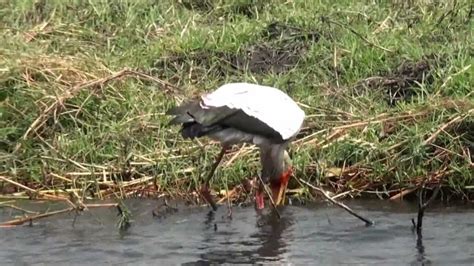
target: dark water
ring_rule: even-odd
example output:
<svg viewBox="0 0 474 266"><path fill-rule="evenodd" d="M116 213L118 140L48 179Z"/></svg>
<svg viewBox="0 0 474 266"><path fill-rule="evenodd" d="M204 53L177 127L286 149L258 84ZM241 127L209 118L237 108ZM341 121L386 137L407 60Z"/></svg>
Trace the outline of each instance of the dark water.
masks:
<svg viewBox="0 0 474 266"><path fill-rule="evenodd" d="M368 227L341 209L323 204L307 206L286 206L281 210L282 220L269 212L259 214L251 207L241 208L233 207L233 219L228 219L225 205L215 213L210 213L208 208L183 209L175 213L158 219L151 214L155 201L135 200L127 203L134 216L134 224L125 232L119 232L116 227L117 213L115 209L95 209L79 216L72 228L73 214L66 214L38 221L32 226L22 226L14 228L0 229L0 265L102 265L106 264L127 265L161 265L198 264L202 265L222 263L256 264L331 265L349 264L364 265L370 264L397 265L474 265L474 210L473 206L451 207L434 207L427 211L424 221L423 238L420 242L412 232L410 219L416 214L416 207L401 203L390 203L378 201L355 201L346 203L354 209L376 221L376 226ZM0 219L4 220L12 213L0 208Z"/></svg>

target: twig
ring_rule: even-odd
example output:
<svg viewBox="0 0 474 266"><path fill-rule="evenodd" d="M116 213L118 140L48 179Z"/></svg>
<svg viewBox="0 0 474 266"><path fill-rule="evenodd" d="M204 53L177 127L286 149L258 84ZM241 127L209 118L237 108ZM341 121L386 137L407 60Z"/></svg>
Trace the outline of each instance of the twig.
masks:
<svg viewBox="0 0 474 266"><path fill-rule="evenodd" d="M24 189L39 197L43 197L52 200L57 200L66 201L71 207L76 208L78 207L67 198L48 194L39 192L26 186L12 180L6 177L2 176L0 176L0 180L10 183L16 186Z"/></svg>
<svg viewBox="0 0 474 266"><path fill-rule="evenodd" d="M228 167L229 166L240 156L247 152L248 150L252 151L254 147L253 146L246 148L246 144L242 145L236 153L226 162L224 166Z"/></svg>
<svg viewBox="0 0 474 266"><path fill-rule="evenodd" d="M424 213L429 204L436 198L440 190L441 186L439 184L429 199L424 204L423 202L423 198L424 186L419 192L418 213L417 217L417 221L415 222L414 218L412 218L413 229L416 229L417 235L421 237L422 227L422 222L424 215Z"/></svg>
<svg viewBox="0 0 474 266"><path fill-rule="evenodd" d="M49 175L53 176L54 177L62 180L69 183L73 183L74 182L70 179L60 175L50 172Z"/></svg>
<svg viewBox="0 0 474 266"><path fill-rule="evenodd" d="M121 186L123 188L135 185L147 183L148 182L155 179L157 177L155 176L145 176L138 179L122 183ZM113 184L111 184L111 187L113 187Z"/></svg>
<svg viewBox="0 0 474 266"><path fill-rule="evenodd" d="M13 203L16 201L14 200L10 200L6 201L0 202L0 207L3 205Z"/></svg>
<svg viewBox="0 0 474 266"><path fill-rule="evenodd" d="M37 191L30 188L26 186L12 180L6 177L2 176L0 176L0 180L2 180L9 183L21 188L22 188L33 193L37 193Z"/></svg>
<svg viewBox="0 0 474 266"><path fill-rule="evenodd" d="M20 225L26 222L31 222L34 220L36 220L68 212L70 212L77 209L73 207L69 207L71 208L62 209L57 211L42 213L24 217L17 219L11 220L6 222L0 223L0 228L6 228L14 226ZM117 203L105 203L101 204L85 204L84 206L88 208L112 207L117 207L120 205ZM33 213L33 212L25 210L15 206L5 205L9 207L14 207L25 212Z"/></svg>
<svg viewBox="0 0 474 266"><path fill-rule="evenodd" d="M1 208L5 207L10 208L24 212L25 213L36 214L39 212L36 212L24 209L20 207L16 206L12 204L0 204L0 208Z"/></svg>
<svg viewBox="0 0 474 266"><path fill-rule="evenodd" d="M29 196L15 195L0 195L0 199L5 199L12 200L10 199L19 200L26 200L31 198Z"/></svg>
<svg viewBox="0 0 474 266"><path fill-rule="evenodd" d="M418 188L414 187L416 188L407 189L403 189L400 193L398 193L395 195L389 198L391 200L395 200L400 199L416 190Z"/></svg>
<svg viewBox="0 0 474 266"><path fill-rule="evenodd" d="M430 144L440 133L450 126L463 118L461 115L457 115L452 119L438 128L432 135L423 142L424 145ZM474 113L474 109L472 109L467 112L467 115L469 115L472 113Z"/></svg>
<svg viewBox="0 0 474 266"><path fill-rule="evenodd" d="M334 204L344 209L351 214L361 220L365 222L366 226L369 226L374 225L374 222L358 214L351 209L347 206L342 203L338 202L335 200L330 196L328 194L326 191L311 184L301 179L297 179L301 182L305 184L311 188L318 191L319 192L327 199Z"/></svg>
<svg viewBox="0 0 474 266"><path fill-rule="evenodd" d="M348 195L349 195L355 191L357 191L353 189L353 190L346 191L333 196L332 199L334 199L334 200L345 196Z"/></svg>
<svg viewBox="0 0 474 266"><path fill-rule="evenodd" d="M99 204L86 204L84 205L88 208L93 208L110 207L116 207L120 204L116 203L101 203Z"/></svg>
<svg viewBox="0 0 474 266"><path fill-rule="evenodd" d="M11 220L6 222L0 223L0 227L4 227L20 225L26 222L31 222L31 221L40 219L48 217L55 215L73 211L75 209L71 207L69 208L63 209L56 211L39 214L35 215L27 216L22 218Z"/></svg>

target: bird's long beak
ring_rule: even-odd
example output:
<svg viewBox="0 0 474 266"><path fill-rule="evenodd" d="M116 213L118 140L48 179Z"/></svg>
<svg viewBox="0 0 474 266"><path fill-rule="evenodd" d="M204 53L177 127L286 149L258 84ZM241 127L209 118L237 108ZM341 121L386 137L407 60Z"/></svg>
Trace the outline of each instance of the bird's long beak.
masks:
<svg viewBox="0 0 474 266"><path fill-rule="evenodd" d="M292 170L290 167L287 172L283 173L281 177L280 178L279 183L271 186L272 188L272 198L276 206L284 204L285 201L286 191L288 184L290 178L291 178L292 174Z"/></svg>
<svg viewBox="0 0 474 266"><path fill-rule="evenodd" d="M278 205L283 205L285 201L286 192L287 184L280 184L279 189L277 193L275 200L274 198L275 205L280 206Z"/></svg>

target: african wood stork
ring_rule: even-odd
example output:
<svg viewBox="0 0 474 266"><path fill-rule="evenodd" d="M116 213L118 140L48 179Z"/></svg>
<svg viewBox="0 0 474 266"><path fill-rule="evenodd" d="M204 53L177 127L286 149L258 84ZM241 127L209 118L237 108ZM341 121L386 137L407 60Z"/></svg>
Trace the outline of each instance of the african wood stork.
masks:
<svg viewBox="0 0 474 266"><path fill-rule="evenodd" d="M215 164L216 167L225 153L233 144L247 143L254 144L259 148L261 165L261 180L265 183L270 183L274 203L279 206L284 200L285 193L292 170L290 159L286 149L291 141L301 129L305 116L304 111L284 92L276 88L248 83L230 83L222 86L213 92L188 101L176 107L169 109L166 114L175 116L168 124L182 124L180 132L183 138L188 138L192 139L206 136L221 143L222 149ZM260 183L259 187L256 191L255 200L257 209L264 208L263 188L264 184Z"/></svg>

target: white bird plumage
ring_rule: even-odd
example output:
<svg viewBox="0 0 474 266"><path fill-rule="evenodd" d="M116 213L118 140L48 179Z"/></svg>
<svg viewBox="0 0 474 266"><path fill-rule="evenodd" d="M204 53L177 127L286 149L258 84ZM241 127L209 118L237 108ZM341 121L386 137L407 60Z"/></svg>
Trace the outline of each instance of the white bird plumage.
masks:
<svg viewBox="0 0 474 266"><path fill-rule="evenodd" d="M285 141L294 136L299 132L305 117L304 111L285 93L277 88L255 84L247 83L230 83L222 86L213 92L201 96L202 102L201 108L218 107L226 106L233 109L240 109L248 115L256 118L269 126L280 134Z"/></svg>

